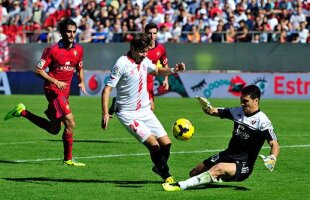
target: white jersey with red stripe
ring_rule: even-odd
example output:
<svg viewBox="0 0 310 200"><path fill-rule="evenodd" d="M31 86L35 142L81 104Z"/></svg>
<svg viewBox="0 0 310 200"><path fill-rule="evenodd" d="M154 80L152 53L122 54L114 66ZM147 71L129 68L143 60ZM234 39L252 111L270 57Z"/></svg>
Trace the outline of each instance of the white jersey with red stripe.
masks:
<svg viewBox="0 0 310 200"><path fill-rule="evenodd" d="M130 111L139 110L140 108L144 108L150 106L150 102L149 97L147 90L147 74L152 71L156 70L156 67L149 58L144 58L140 64L136 64L132 59L125 55L120 57L117 61L114 67L112 68L110 78L106 84L114 88L115 87L117 92L116 101L116 106L117 110L125 110Z"/></svg>

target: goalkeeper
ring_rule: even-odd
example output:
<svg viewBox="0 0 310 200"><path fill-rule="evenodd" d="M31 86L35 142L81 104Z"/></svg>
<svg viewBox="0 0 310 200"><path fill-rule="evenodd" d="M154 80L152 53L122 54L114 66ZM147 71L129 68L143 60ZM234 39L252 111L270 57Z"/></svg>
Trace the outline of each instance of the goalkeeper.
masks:
<svg viewBox="0 0 310 200"><path fill-rule="evenodd" d="M273 171L279 152L279 145L271 123L267 116L260 110L259 105L261 93L259 88L255 85L249 85L242 89L240 100L241 106L232 108L218 108L212 107L210 103L206 98L196 96L204 112L209 115L232 120L234 123L232 136L227 149L219 153L208 158L191 170L189 174L192 178L175 183L166 183L162 184L163 189L167 191L174 191L183 190L192 187L222 181L242 181L248 178L251 174L253 170L255 162L258 156L261 157L265 166L269 171ZM263 145L266 139L270 147L270 154L266 156L263 155L259 155L260 150Z"/></svg>

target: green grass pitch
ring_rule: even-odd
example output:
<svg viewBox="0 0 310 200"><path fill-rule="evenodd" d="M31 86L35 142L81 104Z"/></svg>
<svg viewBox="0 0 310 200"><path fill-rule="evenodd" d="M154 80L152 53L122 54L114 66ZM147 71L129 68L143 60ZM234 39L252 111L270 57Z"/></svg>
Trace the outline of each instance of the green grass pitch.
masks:
<svg viewBox="0 0 310 200"><path fill-rule="evenodd" d="M161 187L161 179L151 171L152 164L146 148L129 135L121 125L116 118L110 120L108 130L104 131L100 128L101 118L100 97L70 97L70 103L76 122L74 136L75 140L73 154L76 159L87 164L84 168L69 167L62 164L63 149L61 135L51 135L29 123L26 119L15 118L5 122L2 117L19 102L23 102L29 110L42 116L46 106L45 96L14 95L10 96L0 95L0 192L0 199L146 199L273 199L310 199L310 189L309 185L310 167L309 100L272 100L262 99L261 108L269 117L272 121L281 146L281 152L274 171L270 173L263 166L261 160L257 160L254 171L250 178L243 182L224 183L178 192L164 192ZM222 149L226 148L231 135L232 121L207 116L203 113L195 99L191 98L156 98L156 114L166 129L172 141L172 152L169 162L171 172L177 181L188 178L188 172L198 163ZM195 134L190 141L179 141L173 138L171 131L172 123L179 118L186 118L191 120L195 126ZM210 99L214 106L239 106L239 100ZM260 153L269 154L269 149L266 143Z"/></svg>

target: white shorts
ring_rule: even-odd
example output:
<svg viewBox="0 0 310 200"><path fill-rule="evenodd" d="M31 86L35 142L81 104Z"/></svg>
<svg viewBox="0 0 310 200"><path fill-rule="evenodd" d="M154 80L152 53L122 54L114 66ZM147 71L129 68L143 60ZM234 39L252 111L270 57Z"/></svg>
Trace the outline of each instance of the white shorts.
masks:
<svg viewBox="0 0 310 200"><path fill-rule="evenodd" d="M160 122L155 115L151 110L150 107L146 107L148 108L143 108L138 111L120 111L115 113L122 125L127 129L129 133L135 137L139 142L143 143L150 135L154 135L156 139L164 136L167 135L167 134L165 130Z"/></svg>

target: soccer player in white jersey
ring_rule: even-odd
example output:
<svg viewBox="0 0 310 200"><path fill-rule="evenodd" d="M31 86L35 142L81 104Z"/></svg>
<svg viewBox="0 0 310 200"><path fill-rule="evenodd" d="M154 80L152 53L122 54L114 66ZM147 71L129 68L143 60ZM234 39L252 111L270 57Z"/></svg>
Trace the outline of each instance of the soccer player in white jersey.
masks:
<svg viewBox="0 0 310 200"><path fill-rule="evenodd" d="M218 108L212 107L209 101L205 98L201 97L197 97L204 112L209 115L232 120L234 123L232 138L231 138L227 149L219 153L208 158L191 170L189 174L192 177L186 180L171 184L167 183L162 184L163 189L167 191L177 191L200 185L216 182L225 181L242 181L248 178L251 174L253 170L255 162L262 146L266 140L270 146L270 156L259 155L263 160L265 167L270 171L274 170L275 163L280 151L279 145L272 124L266 115L260 110L259 105L261 93L260 89L255 85L249 85L242 89L240 100L241 106L232 108Z"/></svg>
<svg viewBox="0 0 310 200"><path fill-rule="evenodd" d="M107 129L109 120L111 116L108 112L108 108L110 92L115 88L117 93L116 98L116 115L121 123L127 130L133 136L147 147L150 153L151 159L154 165L155 165L156 173L160 175L163 180L168 183L175 182L169 172L169 168L167 163L170 153L171 142L165 130L151 109L151 105L148 92L147 91L147 74L166 76L185 70L185 64L183 63L176 64L175 68L158 68L153 64L151 60L146 57L149 48L151 44L151 39L146 33L138 33L130 43L130 49L127 55L121 56L116 62L115 66L112 68L110 77L105 87L102 92L102 128Z"/></svg>

